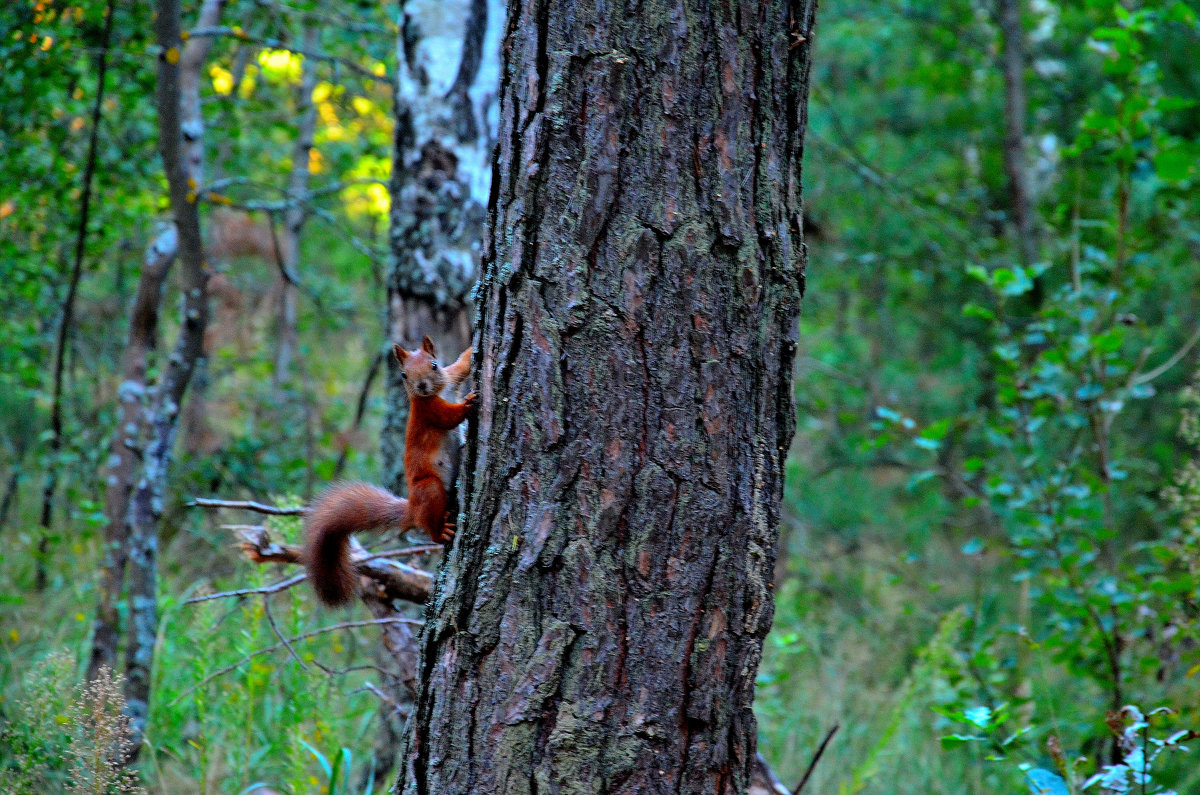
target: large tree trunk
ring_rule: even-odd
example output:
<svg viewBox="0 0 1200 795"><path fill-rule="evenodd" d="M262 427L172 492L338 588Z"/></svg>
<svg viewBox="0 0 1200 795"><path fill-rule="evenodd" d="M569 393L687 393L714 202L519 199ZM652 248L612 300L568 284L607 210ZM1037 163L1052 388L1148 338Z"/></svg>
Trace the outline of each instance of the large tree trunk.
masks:
<svg viewBox="0 0 1200 795"><path fill-rule="evenodd" d="M397 49L396 134L391 194L390 245L387 315L389 341L415 348L426 333L434 337L443 356L456 356L469 342L468 296L477 279L477 266L485 232L486 208L491 176L491 154L495 140L500 32L504 17L501 0L402 0L403 20ZM407 397L394 362L389 358L386 410L382 439L384 483L396 493L403 492L403 447L408 408ZM445 56L448 45L458 52L457 60Z"/></svg>
<svg viewBox="0 0 1200 795"><path fill-rule="evenodd" d="M406 793L745 792L755 760L754 679L773 611L772 576L786 451L794 428L791 372L804 270L799 180L815 0L710 5L696 0L644 9L579 0L513 0L503 49L499 144L491 205L491 233L479 295L479 413L468 448L463 516L427 614L419 691L398 790Z"/></svg>

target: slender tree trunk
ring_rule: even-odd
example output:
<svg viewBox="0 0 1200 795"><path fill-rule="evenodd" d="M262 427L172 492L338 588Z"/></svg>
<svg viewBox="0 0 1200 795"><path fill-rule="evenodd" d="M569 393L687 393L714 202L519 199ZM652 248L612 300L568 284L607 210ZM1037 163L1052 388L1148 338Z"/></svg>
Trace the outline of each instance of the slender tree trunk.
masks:
<svg viewBox="0 0 1200 795"><path fill-rule="evenodd" d="M127 520L130 543L129 579L130 599L130 623L126 665L126 698L134 736L134 755L140 747L147 720L158 617L156 597L158 533L180 410L191 377L203 355L204 335L208 316L207 277L197 203L197 186L203 185L203 126L198 87L201 68L212 42L206 37L193 37L185 50L181 35L181 13L178 0L160 0L156 3L155 30L160 50L156 94L160 146L177 233L182 282L182 316L178 341L162 372L146 419L147 441L142 451L140 475L131 497ZM206 0L200 13L200 27L217 25L224 1Z"/></svg>
<svg viewBox="0 0 1200 795"><path fill-rule="evenodd" d="M309 161L314 142L315 122L315 106L311 97L316 84L316 64L313 58L302 59L301 78L296 97L297 139L294 146L292 164L287 194L288 206L284 214L284 227L280 242L281 266L285 275L280 292L280 307L274 377L277 386L286 379L292 367L297 341L297 286L292 282L297 272L301 231L307 216L308 188L311 174ZM306 51L316 51L317 30L311 22L305 22L301 36L302 45Z"/></svg>
<svg viewBox="0 0 1200 795"><path fill-rule="evenodd" d="M1008 178L1011 220L1022 265L1028 267L1037 260L1037 231L1033 212L1025 147L1027 105L1025 84L1026 50L1026 39L1022 22L1022 0L998 0L997 13L1001 35L1004 82L1004 166Z"/></svg>
<svg viewBox="0 0 1200 795"><path fill-rule="evenodd" d="M106 521L97 610L93 630L92 646L87 675L89 680L95 679L102 666L115 671L119 639L118 607L128 558L128 540L126 518L135 475L135 449L138 444L145 409L146 377L150 355L156 346L159 313L167 275L177 253L177 234L173 223L161 230L147 248L130 319L128 339L122 359L122 380L118 389L117 422L113 432L108 459L104 511Z"/></svg>
<svg viewBox="0 0 1200 795"><path fill-rule="evenodd" d="M426 614L420 687L398 790L405 793L745 793L755 761L754 677L773 612L772 578L786 451L795 425L791 377L803 276L800 170L815 2L778 0L717 6L693 0L645 9L575 0L514 0L503 50L500 133L476 336L481 404L465 463L464 518Z"/></svg>
<svg viewBox="0 0 1200 795"><path fill-rule="evenodd" d="M63 442L63 393L64 367L78 289L82 275L88 230L93 181L98 157L98 140L106 83L107 62L115 15L115 0L109 0L106 7L103 37L97 60L97 88L91 115L91 128L84 168L79 217L71 271L60 314L54 354L48 466L43 488L40 522L41 529L36 562L35 589L41 592L46 586L47 559L54 497L57 488L60 465L58 458Z"/></svg>
<svg viewBox="0 0 1200 795"><path fill-rule="evenodd" d="M499 0L402 0L403 20L397 53L396 134L391 194L390 240L391 264L388 282L387 329L390 340L413 346L429 333L445 356L456 356L470 341L467 297L477 278L477 265L484 235L491 170L491 154L495 138L500 35L504 11ZM385 423L382 436L384 483L394 491L403 491L403 446L408 406L398 371L389 356ZM455 64L439 54L447 39L458 41L459 59Z"/></svg>

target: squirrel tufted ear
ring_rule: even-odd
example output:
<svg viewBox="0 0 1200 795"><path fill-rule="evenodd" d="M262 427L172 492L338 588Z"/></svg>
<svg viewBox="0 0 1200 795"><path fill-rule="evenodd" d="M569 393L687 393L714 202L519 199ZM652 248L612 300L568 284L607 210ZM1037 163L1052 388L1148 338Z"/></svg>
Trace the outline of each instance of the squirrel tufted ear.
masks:
<svg viewBox="0 0 1200 795"><path fill-rule="evenodd" d="M393 344L393 354L399 363L404 364L409 354L409 353L398 344Z"/></svg>
<svg viewBox="0 0 1200 795"><path fill-rule="evenodd" d="M432 339L427 335L425 335L422 342L422 350L423 350L432 357L436 357L437 354L435 345Z"/></svg>

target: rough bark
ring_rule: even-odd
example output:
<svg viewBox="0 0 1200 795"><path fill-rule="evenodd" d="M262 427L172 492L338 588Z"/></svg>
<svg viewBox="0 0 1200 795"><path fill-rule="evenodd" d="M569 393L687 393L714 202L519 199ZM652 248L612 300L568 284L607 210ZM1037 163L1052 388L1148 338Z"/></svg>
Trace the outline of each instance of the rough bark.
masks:
<svg viewBox="0 0 1200 795"><path fill-rule="evenodd" d="M504 18L501 0L410 0L402 2L403 22L397 49L396 122L390 225L390 267L387 306L387 329L390 341L414 348L426 333L433 337L443 356L456 356L469 342L468 295L476 281L485 223L491 172L491 153L495 139L500 29ZM408 405L399 371L389 357L385 422L382 437L384 484L399 494L404 489L403 447ZM452 41L460 54L456 61L442 51Z"/></svg>
<svg viewBox="0 0 1200 795"><path fill-rule="evenodd" d="M115 671L120 632L118 608L128 558L126 517L135 473L135 452L145 408L146 378L150 355L156 346L159 313L167 275L177 253L177 234L174 225L168 224L158 232L146 250L136 295L130 316L128 338L122 357L121 382L118 391L117 420L110 443L107 471L104 509L105 521L103 554L91 651L87 674L89 681L95 678L103 667Z"/></svg>
<svg viewBox="0 0 1200 795"><path fill-rule="evenodd" d="M126 665L126 698L135 749L139 749L147 718L158 617L156 598L158 533L181 406L191 377L203 355L204 335L208 316L207 277L197 203L197 187L203 184L203 127L198 88L201 68L212 40L193 36L185 50L181 35L181 14L178 0L160 0L156 3L155 32L160 49L156 90L160 151L168 184L169 196L178 236L178 254L181 266L182 312L179 336L155 390L146 421L147 441L141 451L140 473L128 507L130 620ZM200 26L217 24L224 0L206 0L200 11Z"/></svg>
<svg viewBox="0 0 1200 795"><path fill-rule="evenodd" d="M502 72L499 140L476 334L481 405L468 447L460 531L439 576L423 636L421 683L397 790L406 793L743 793L755 763L754 677L773 612L772 576L786 451L795 425L791 375L804 266L800 172L815 1L712 4L691 0L632 8L577 0L515 0L509 13Z"/></svg>
<svg viewBox="0 0 1200 795"><path fill-rule="evenodd" d="M997 14L1001 36L1004 83L1004 132L1003 159L1009 187L1009 201L1013 231L1022 265L1029 268L1037 259L1037 232L1033 212L1025 147L1027 104L1025 87L1026 39L1022 23L1022 0L997 0Z"/></svg>

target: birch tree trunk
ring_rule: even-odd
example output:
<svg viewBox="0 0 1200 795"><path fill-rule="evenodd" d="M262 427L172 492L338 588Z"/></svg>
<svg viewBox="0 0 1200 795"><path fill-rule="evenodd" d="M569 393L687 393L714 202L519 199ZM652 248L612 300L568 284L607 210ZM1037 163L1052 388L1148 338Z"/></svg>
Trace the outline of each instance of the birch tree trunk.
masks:
<svg viewBox="0 0 1200 795"><path fill-rule="evenodd" d="M182 313L179 336L163 370L146 415L146 443L140 451L140 469L128 510L130 622L126 661L126 703L132 722L134 755L140 747L148 715L154 651L158 625L156 593L158 534L180 411L190 381L203 355L204 334L208 317L207 277L195 186L203 185L204 128L198 86L201 68L211 46L211 38L194 37L183 47L179 0L160 0L156 4L155 33L160 48L156 89L160 153L163 161L178 238L178 255L181 267ZM200 12L200 27L217 25L225 0L205 0Z"/></svg>
<svg viewBox="0 0 1200 795"><path fill-rule="evenodd" d="M815 0L709 3L691 0L634 9L583 0L513 0L503 50L499 140L476 334L481 404L468 447L460 528L427 611L419 692L397 791L407 793L745 793L755 761L754 677L773 612L772 577L786 452L795 426L791 376L804 269L800 172Z"/></svg>
<svg viewBox="0 0 1200 795"><path fill-rule="evenodd" d="M500 34L505 10L500 0L410 0L402 2L403 22L397 50L396 133L391 195L390 238L391 265L388 282L387 321L389 340L414 347L427 332L436 340L443 355L456 356L469 342L468 295L475 284L484 234L496 124ZM385 423L382 436L385 485L400 494L403 490L403 442L408 409L406 395L394 363L389 356Z"/></svg>
<svg viewBox="0 0 1200 795"><path fill-rule="evenodd" d="M128 526L126 518L135 475L135 448L139 442L145 408L146 380L150 356L157 342L159 312L167 276L177 253L177 233L174 224L167 224L156 235L146 250L134 304L131 311L128 338L122 357L122 380L118 390L117 423L110 443L104 504L105 526L97 611L93 627L92 645L87 674L89 682L96 677L103 666L115 671L120 634L118 606L123 585L128 554Z"/></svg>

